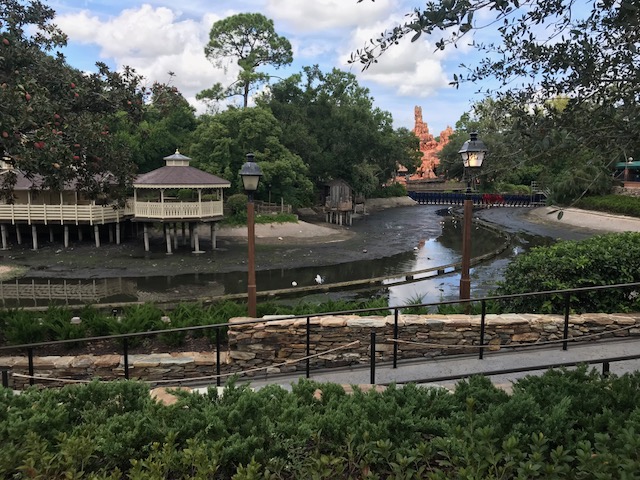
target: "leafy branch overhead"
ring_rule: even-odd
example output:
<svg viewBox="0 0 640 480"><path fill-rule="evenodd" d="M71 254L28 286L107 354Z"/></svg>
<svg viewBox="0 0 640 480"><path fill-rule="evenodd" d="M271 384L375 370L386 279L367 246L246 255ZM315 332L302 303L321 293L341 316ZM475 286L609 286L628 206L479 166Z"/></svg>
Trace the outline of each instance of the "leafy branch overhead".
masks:
<svg viewBox="0 0 640 480"><path fill-rule="evenodd" d="M385 31L351 56L350 63L360 63L365 69L377 62L379 57L405 37L415 43L424 34L432 36L436 49L444 50L449 45L455 46L469 34L488 29L495 30L499 36L498 42L480 43L471 38L470 43L480 52L478 65L468 67L463 65L463 74L454 76L453 84L457 85L462 81L477 81L494 78L511 91L522 90L533 96L535 90L548 97L567 94L594 101L625 102L638 98L640 94L638 44L640 37L639 5L634 0L576 2L569 0L441 0L427 3L423 9L417 8L407 15L408 20Z"/></svg>

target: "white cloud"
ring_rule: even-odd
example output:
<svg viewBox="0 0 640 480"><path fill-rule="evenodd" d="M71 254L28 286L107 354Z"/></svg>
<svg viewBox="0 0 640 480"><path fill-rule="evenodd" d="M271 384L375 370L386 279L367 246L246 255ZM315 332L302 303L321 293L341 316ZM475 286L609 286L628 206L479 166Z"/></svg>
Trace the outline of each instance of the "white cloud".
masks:
<svg viewBox="0 0 640 480"><path fill-rule="evenodd" d="M171 82L195 105L195 94L217 83L230 84L237 75L237 66L231 65L226 69L215 68L205 57L204 50L211 26L219 17L209 14L203 15L199 20L179 18L177 14L168 8L162 7L154 8L146 3L138 8L122 10L118 15L102 19L85 11L56 17L56 23L69 37L72 42L95 45L100 48L100 57L113 60L118 69L125 65L131 66L149 81L169 82L169 71L176 73Z"/></svg>
<svg viewBox="0 0 640 480"><path fill-rule="evenodd" d="M443 63L446 57L445 52L437 51L429 40L422 38L415 42L411 42L409 38L404 38L394 45L379 58L378 63L372 64L367 70L358 73L358 78L394 89L397 95L406 96L426 97L448 85L449 81L443 67ZM350 43L346 45L341 58L341 63L346 64L352 52L362 48L370 39L375 38L388 26L399 20L393 17L369 27L356 29L353 33Z"/></svg>
<svg viewBox="0 0 640 480"><path fill-rule="evenodd" d="M359 25L372 23L388 16L392 9L394 4L393 0L380 0L359 4L354 0L267 0L266 5L267 16L274 19L276 24L280 21L285 22L295 33L312 32L336 28L353 27Z"/></svg>

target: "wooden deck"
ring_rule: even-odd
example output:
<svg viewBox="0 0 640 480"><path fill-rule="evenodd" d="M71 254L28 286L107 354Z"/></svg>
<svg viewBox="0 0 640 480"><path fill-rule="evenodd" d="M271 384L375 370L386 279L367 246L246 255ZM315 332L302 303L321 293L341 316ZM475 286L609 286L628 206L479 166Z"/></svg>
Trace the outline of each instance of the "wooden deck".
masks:
<svg viewBox="0 0 640 480"><path fill-rule="evenodd" d="M0 222L39 224L88 224L95 225L121 222L126 218L131 216L134 212L129 208L119 208L112 205L101 206L97 205L66 205L20 204L0 204Z"/></svg>

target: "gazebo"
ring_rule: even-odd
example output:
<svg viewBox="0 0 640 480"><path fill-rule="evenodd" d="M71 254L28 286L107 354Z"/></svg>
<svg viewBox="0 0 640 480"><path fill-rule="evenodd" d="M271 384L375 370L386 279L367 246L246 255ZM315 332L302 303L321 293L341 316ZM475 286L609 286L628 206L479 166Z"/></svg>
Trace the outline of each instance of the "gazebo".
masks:
<svg viewBox="0 0 640 480"><path fill-rule="evenodd" d="M165 166L139 176L134 180L133 222L139 222L143 224L144 241L145 251L149 251L149 242L148 225L159 222L163 224L163 235L166 242L167 254L178 248L178 222L182 228L182 244L186 243L185 223L194 253L201 253L197 227L201 224L210 224L212 248L216 248L215 224L223 218L223 189L230 187L230 182L214 175L203 171L189 165L190 158L181 154L176 150L175 154L165 157Z"/></svg>

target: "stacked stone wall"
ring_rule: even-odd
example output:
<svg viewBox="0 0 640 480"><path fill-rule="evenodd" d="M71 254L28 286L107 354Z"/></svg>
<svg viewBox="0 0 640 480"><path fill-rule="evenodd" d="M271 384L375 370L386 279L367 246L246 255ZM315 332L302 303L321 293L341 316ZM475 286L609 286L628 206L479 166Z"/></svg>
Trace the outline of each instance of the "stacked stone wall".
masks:
<svg viewBox="0 0 640 480"><path fill-rule="evenodd" d="M253 324L243 323L252 319L238 318L230 320L228 352L221 352L220 370L223 375L244 372L248 375L302 371L306 366L306 319L267 320ZM314 317L310 322L310 363L312 369L370 363L371 333L376 333L376 361L390 361L394 356L394 316L366 316L343 315ZM480 343L480 315L399 315L398 353L400 360L461 354L477 354ZM486 316L484 344L489 352L509 347L563 341L564 316L559 315L505 314ZM215 383L216 352L188 352L183 353L161 353L129 356L129 377L160 385L167 380L185 380L208 376L210 384ZM58 386L75 381L124 379L123 355L81 355L77 356L43 356L34 358L34 375L52 380L36 379L37 385ZM602 338L640 336L640 313L634 314L585 314L570 316L568 339L595 341ZM11 388L21 389L29 384L27 356L0 356L0 368L8 370Z"/></svg>

